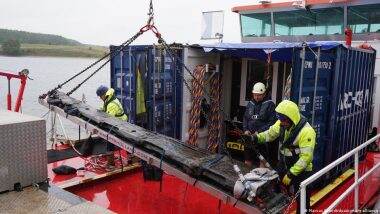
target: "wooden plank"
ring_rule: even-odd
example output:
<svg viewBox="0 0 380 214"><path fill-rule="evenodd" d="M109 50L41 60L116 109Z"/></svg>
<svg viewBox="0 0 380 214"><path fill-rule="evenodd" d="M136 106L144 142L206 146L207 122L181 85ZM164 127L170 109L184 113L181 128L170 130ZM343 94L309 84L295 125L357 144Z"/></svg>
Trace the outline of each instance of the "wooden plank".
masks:
<svg viewBox="0 0 380 214"><path fill-rule="evenodd" d="M141 166L139 163L136 163L123 167L123 171L121 168L118 168L112 171L103 173L101 174L94 174L88 177L84 176L83 179L77 180L66 180L61 182L57 182L53 184L63 189L67 188L94 181L108 177L114 175L129 171L140 167Z"/></svg>

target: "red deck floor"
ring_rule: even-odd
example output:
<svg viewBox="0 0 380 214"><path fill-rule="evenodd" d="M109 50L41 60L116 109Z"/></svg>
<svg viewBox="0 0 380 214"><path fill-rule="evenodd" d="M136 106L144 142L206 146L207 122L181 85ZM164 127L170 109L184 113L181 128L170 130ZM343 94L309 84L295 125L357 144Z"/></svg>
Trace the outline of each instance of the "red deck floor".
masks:
<svg viewBox="0 0 380 214"><path fill-rule="evenodd" d="M242 213L238 209L223 203L219 204L219 200L204 192L190 185L187 186L186 183L170 175L164 175L162 185L162 192L160 192L160 183L156 181L144 181L141 170L135 170L121 175L111 177L68 189L71 192L117 213ZM380 185L380 169L365 180L360 186L360 196L361 206L379 193ZM83 166L83 160L77 160L81 158L74 158L60 162L49 164L49 175L52 183L59 184L67 179L71 180L84 179L80 176L66 177L68 176L56 176L51 171L51 167L58 166L61 164L66 164L77 168ZM346 190L353 181L353 177L351 177L325 198L312 208L317 211L325 209L330 204ZM369 153L364 162L360 162L360 173L363 174L371 168L374 164L380 162L380 153ZM353 193L335 209L342 210L351 210L353 207Z"/></svg>
<svg viewBox="0 0 380 214"><path fill-rule="evenodd" d="M204 192L189 185L186 190L186 183L170 175L165 174L163 178L162 187L162 192L160 192L160 182L154 181L143 181L142 171L137 171L121 175L106 181L98 182L94 185L89 184L85 186L72 188L68 190L86 199L111 210L118 213L206 213L241 213L238 209L222 203L219 209L219 200Z"/></svg>

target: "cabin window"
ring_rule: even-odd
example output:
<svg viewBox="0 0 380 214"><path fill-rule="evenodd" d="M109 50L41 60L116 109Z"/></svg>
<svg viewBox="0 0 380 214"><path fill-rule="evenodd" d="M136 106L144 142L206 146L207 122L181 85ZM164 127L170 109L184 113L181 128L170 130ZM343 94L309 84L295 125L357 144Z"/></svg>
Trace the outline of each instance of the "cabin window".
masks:
<svg viewBox="0 0 380 214"><path fill-rule="evenodd" d="M343 33L344 17L344 12L343 8L338 7L336 8L312 9L313 10L298 10L278 12L274 12L275 34L277 36L282 36L305 35L324 35L341 34Z"/></svg>
<svg viewBox="0 0 380 214"><path fill-rule="evenodd" d="M271 14L269 13L253 13L251 14L241 14L241 21L242 33L243 37L260 37L271 36Z"/></svg>
<svg viewBox="0 0 380 214"><path fill-rule="evenodd" d="M380 32L380 4L373 4L371 5L366 5L352 6L348 7L348 13L347 20L348 24L351 28L353 31L353 33L359 33Z"/></svg>

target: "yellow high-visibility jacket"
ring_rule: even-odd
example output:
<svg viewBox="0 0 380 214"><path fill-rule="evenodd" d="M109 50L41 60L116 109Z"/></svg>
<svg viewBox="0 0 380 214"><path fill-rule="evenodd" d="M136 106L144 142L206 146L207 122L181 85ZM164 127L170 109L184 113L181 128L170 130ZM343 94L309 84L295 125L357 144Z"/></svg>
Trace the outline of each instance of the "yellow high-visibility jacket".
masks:
<svg viewBox="0 0 380 214"><path fill-rule="evenodd" d="M128 119L128 117L124 112L122 105L118 99L116 98L114 93L115 93L114 89L110 88L106 93L106 97L107 97L102 108L100 109L110 115L125 121L129 120Z"/></svg>
<svg viewBox="0 0 380 214"><path fill-rule="evenodd" d="M316 134L314 130L308 122L303 127L299 132L292 145L296 148L295 151L298 155L298 160L288 169L292 174L296 176L305 171L312 171L312 164L314 148L316 143ZM291 101L284 100L276 107L275 111L288 117L294 124L289 130L285 130L284 137L284 141L286 141L295 127L301 120L301 116L297 105ZM274 141L276 139L280 136L280 122L278 119L274 125L273 125L267 130L258 134L258 143L262 143ZM291 156L292 152L286 148L280 149L281 155L287 156Z"/></svg>

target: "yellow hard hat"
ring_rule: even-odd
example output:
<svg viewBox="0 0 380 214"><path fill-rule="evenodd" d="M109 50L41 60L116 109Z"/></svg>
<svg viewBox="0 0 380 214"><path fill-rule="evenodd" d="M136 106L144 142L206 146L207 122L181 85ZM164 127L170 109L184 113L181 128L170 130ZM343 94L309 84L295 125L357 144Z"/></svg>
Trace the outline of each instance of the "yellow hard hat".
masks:
<svg viewBox="0 0 380 214"><path fill-rule="evenodd" d="M252 91L252 93L259 94L264 94L266 90L266 88L264 84L260 82L256 82L258 83L254 84Z"/></svg>

